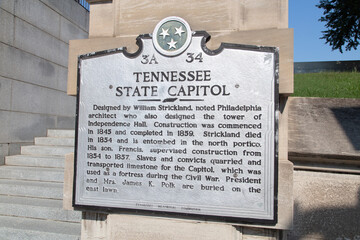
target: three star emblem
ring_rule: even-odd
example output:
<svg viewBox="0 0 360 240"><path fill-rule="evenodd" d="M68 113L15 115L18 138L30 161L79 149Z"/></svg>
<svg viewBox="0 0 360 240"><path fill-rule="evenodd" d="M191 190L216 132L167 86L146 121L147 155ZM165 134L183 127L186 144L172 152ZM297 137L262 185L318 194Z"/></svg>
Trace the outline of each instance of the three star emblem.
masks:
<svg viewBox="0 0 360 240"><path fill-rule="evenodd" d="M185 33L185 32L182 28L182 26L178 27L174 27L175 31L174 35L178 35L181 39L183 33ZM171 31L171 27L166 29L162 28L162 32L158 35L162 36L162 39L164 39L168 36L170 36L169 31L170 29ZM169 46L169 50L173 48L174 49L178 48L177 47L176 45L178 41L174 41L174 40L172 37L171 40L168 42L167 43Z"/></svg>
<svg viewBox="0 0 360 240"><path fill-rule="evenodd" d="M164 19L160 22L158 24L154 30L153 35L153 43L156 49L161 53L167 56L174 56L178 55L184 51L189 45L191 41L192 36L190 27L186 21L178 17L169 17Z"/></svg>

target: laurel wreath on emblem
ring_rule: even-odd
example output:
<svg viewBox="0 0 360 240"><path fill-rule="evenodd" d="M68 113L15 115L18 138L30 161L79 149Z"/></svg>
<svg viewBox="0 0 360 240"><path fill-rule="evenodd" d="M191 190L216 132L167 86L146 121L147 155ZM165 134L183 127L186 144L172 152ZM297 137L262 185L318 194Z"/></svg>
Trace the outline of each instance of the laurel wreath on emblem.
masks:
<svg viewBox="0 0 360 240"><path fill-rule="evenodd" d="M180 54L185 51L190 44L192 36L192 32L188 23L183 19L179 17L174 16L168 17L160 21L155 28L153 34L153 44L156 50L162 54L168 56L175 56Z"/></svg>

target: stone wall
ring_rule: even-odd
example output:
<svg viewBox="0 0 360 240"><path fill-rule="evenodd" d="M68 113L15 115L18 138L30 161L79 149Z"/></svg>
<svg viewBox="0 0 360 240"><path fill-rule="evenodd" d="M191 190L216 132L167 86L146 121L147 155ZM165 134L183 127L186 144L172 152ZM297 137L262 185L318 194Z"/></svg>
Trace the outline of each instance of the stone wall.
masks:
<svg viewBox="0 0 360 240"><path fill-rule="evenodd" d="M5 0L0 2L0 110L0 164L4 164L4 156L20 153L20 145L30 144L35 136L45 136L47 128L59 128L74 129L75 98L66 95L67 82L68 43L70 39L88 38L88 23L89 13L80 5L72 0Z"/></svg>
<svg viewBox="0 0 360 240"><path fill-rule="evenodd" d="M309 239L324 240L356 240L360 239L360 229L359 225L360 213L360 176L357 174L348 174L315 171L294 170L294 229L289 233L288 240L305 240Z"/></svg>
<svg viewBox="0 0 360 240"><path fill-rule="evenodd" d="M297 98L289 98L289 160L294 163L294 225L293 230L289 232L288 240L305 240L309 239L326 240L330 239L339 240L355 240L360 239L360 228L358 224L360 217L360 99L310 98Z"/></svg>

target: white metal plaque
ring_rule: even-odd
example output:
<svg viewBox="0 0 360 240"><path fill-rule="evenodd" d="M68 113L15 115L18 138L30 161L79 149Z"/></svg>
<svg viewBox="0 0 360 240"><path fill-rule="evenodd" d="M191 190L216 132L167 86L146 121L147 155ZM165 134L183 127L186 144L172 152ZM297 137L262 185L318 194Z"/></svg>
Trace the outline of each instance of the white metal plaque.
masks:
<svg viewBox="0 0 360 240"><path fill-rule="evenodd" d="M152 36L144 34L138 38L139 51L132 55L122 48L79 56L79 68L74 203L74 207L89 207L142 210L231 219L236 221L276 223L277 209L277 163L278 55L277 48L249 46L234 44L223 44L217 51L210 51L205 45L208 35L204 32L193 32L183 19L171 17L158 24Z"/></svg>

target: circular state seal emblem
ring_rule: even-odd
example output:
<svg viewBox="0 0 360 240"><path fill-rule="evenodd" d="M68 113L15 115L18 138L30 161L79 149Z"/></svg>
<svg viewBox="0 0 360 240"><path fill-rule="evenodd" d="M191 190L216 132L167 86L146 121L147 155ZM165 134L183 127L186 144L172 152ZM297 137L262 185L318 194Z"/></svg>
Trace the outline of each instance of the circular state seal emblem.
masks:
<svg viewBox="0 0 360 240"><path fill-rule="evenodd" d="M168 17L160 21L155 28L153 34L153 44L156 50L162 54L168 56L175 56L180 54L185 51L190 44L192 36L192 33L189 24L183 19L179 17L171 16L173 17Z"/></svg>

